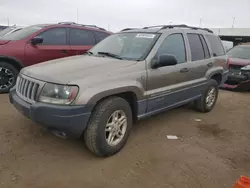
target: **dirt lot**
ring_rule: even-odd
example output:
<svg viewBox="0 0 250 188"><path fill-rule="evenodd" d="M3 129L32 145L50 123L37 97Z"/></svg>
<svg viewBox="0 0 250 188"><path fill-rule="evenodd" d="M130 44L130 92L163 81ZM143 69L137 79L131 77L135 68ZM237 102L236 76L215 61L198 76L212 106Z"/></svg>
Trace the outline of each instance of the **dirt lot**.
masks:
<svg viewBox="0 0 250 188"><path fill-rule="evenodd" d="M21 188L52 188L57 187L64 188L68 187L77 188L123 188L127 187L140 188L210 188L231 188L233 183L242 174L250 176L250 93L240 93L221 91L218 103L213 111L207 114L201 114L185 107L179 108L137 123L134 127L128 143L120 153L112 157L104 159L96 157L87 151L82 141L70 140L63 140L54 136L22 116L9 104L7 95L0 95L1 108L0 113L0 187ZM168 140L166 135L177 135L180 140ZM202 122L195 121L198 117Z"/></svg>

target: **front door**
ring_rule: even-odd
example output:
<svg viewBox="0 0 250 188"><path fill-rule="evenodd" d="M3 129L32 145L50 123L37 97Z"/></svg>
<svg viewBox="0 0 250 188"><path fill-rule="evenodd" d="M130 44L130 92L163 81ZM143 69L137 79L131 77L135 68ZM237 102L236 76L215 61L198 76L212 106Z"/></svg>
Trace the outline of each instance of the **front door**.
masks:
<svg viewBox="0 0 250 188"><path fill-rule="evenodd" d="M186 46L184 40L183 33L174 33L167 36L162 43L157 51L156 55L153 59L158 58L162 54L169 54L175 56L177 60L178 64L174 66L158 67L160 68L153 69L149 67L148 70L147 94L148 98L148 105L147 112L150 113L156 112L172 106L184 100L185 93L183 94L179 91L182 86L182 83L188 79L187 74L189 73L185 71L179 71L184 68L185 68L184 64L186 64L187 60Z"/></svg>
<svg viewBox="0 0 250 188"><path fill-rule="evenodd" d="M67 29L65 28L51 28L37 35L43 38L43 43L34 45L29 42L26 44L25 49L25 62L29 65L35 64L46 61L65 57L72 55L71 53L70 55L70 47L67 43Z"/></svg>

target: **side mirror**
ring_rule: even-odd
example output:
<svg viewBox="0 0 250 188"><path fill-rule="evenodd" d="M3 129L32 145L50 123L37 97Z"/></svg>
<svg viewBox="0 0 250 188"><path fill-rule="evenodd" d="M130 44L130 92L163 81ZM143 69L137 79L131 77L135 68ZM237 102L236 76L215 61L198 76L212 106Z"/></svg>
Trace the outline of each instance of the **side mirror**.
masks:
<svg viewBox="0 0 250 188"><path fill-rule="evenodd" d="M167 66L173 66L177 64L177 60L176 60L175 56L167 54L162 54L164 55L160 55L158 59L159 60L156 60L152 67L153 68L155 68Z"/></svg>
<svg viewBox="0 0 250 188"><path fill-rule="evenodd" d="M43 42L43 38L39 36L37 36L31 39L31 44L36 45L37 44L41 44Z"/></svg>

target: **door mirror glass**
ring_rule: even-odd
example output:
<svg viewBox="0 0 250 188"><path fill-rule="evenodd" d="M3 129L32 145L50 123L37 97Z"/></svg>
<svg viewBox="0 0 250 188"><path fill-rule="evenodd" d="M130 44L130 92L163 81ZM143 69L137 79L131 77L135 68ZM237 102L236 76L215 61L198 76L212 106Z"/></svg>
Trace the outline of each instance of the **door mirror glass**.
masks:
<svg viewBox="0 0 250 188"><path fill-rule="evenodd" d="M175 56L167 54L163 54L159 56L158 60L154 61L156 62L154 63L152 68L155 68L167 66L173 66L177 64L177 60L176 60Z"/></svg>
<svg viewBox="0 0 250 188"><path fill-rule="evenodd" d="M31 44L36 45L37 44L41 44L43 42L43 38L39 36L37 36L32 39L31 40Z"/></svg>

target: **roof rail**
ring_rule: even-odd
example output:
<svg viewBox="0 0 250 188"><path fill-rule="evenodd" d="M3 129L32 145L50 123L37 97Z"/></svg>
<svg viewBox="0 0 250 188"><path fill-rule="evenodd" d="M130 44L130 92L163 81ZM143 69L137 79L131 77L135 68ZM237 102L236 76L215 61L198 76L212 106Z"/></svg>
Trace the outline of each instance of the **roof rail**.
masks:
<svg viewBox="0 0 250 188"><path fill-rule="evenodd" d="M73 24L77 24L74 22L60 22L57 24L66 24L70 25Z"/></svg>
<svg viewBox="0 0 250 188"><path fill-rule="evenodd" d="M60 22L57 24L71 25L81 26L86 27L90 27L95 28L106 31L104 28L99 27L95 25L90 25L80 24L73 22Z"/></svg>
<svg viewBox="0 0 250 188"><path fill-rule="evenodd" d="M133 30L138 29L140 28L126 28L121 30L122 31Z"/></svg>
<svg viewBox="0 0 250 188"><path fill-rule="evenodd" d="M207 28L203 28L190 26L183 24L179 24L181 25L164 25L152 26L142 28L144 29L148 29L152 28L159 27L161 28L158 30L164 29L178 28L176 27L180 28L187 28L197 30L203 30L208 32L213 33L213 31Z"/></svg>

